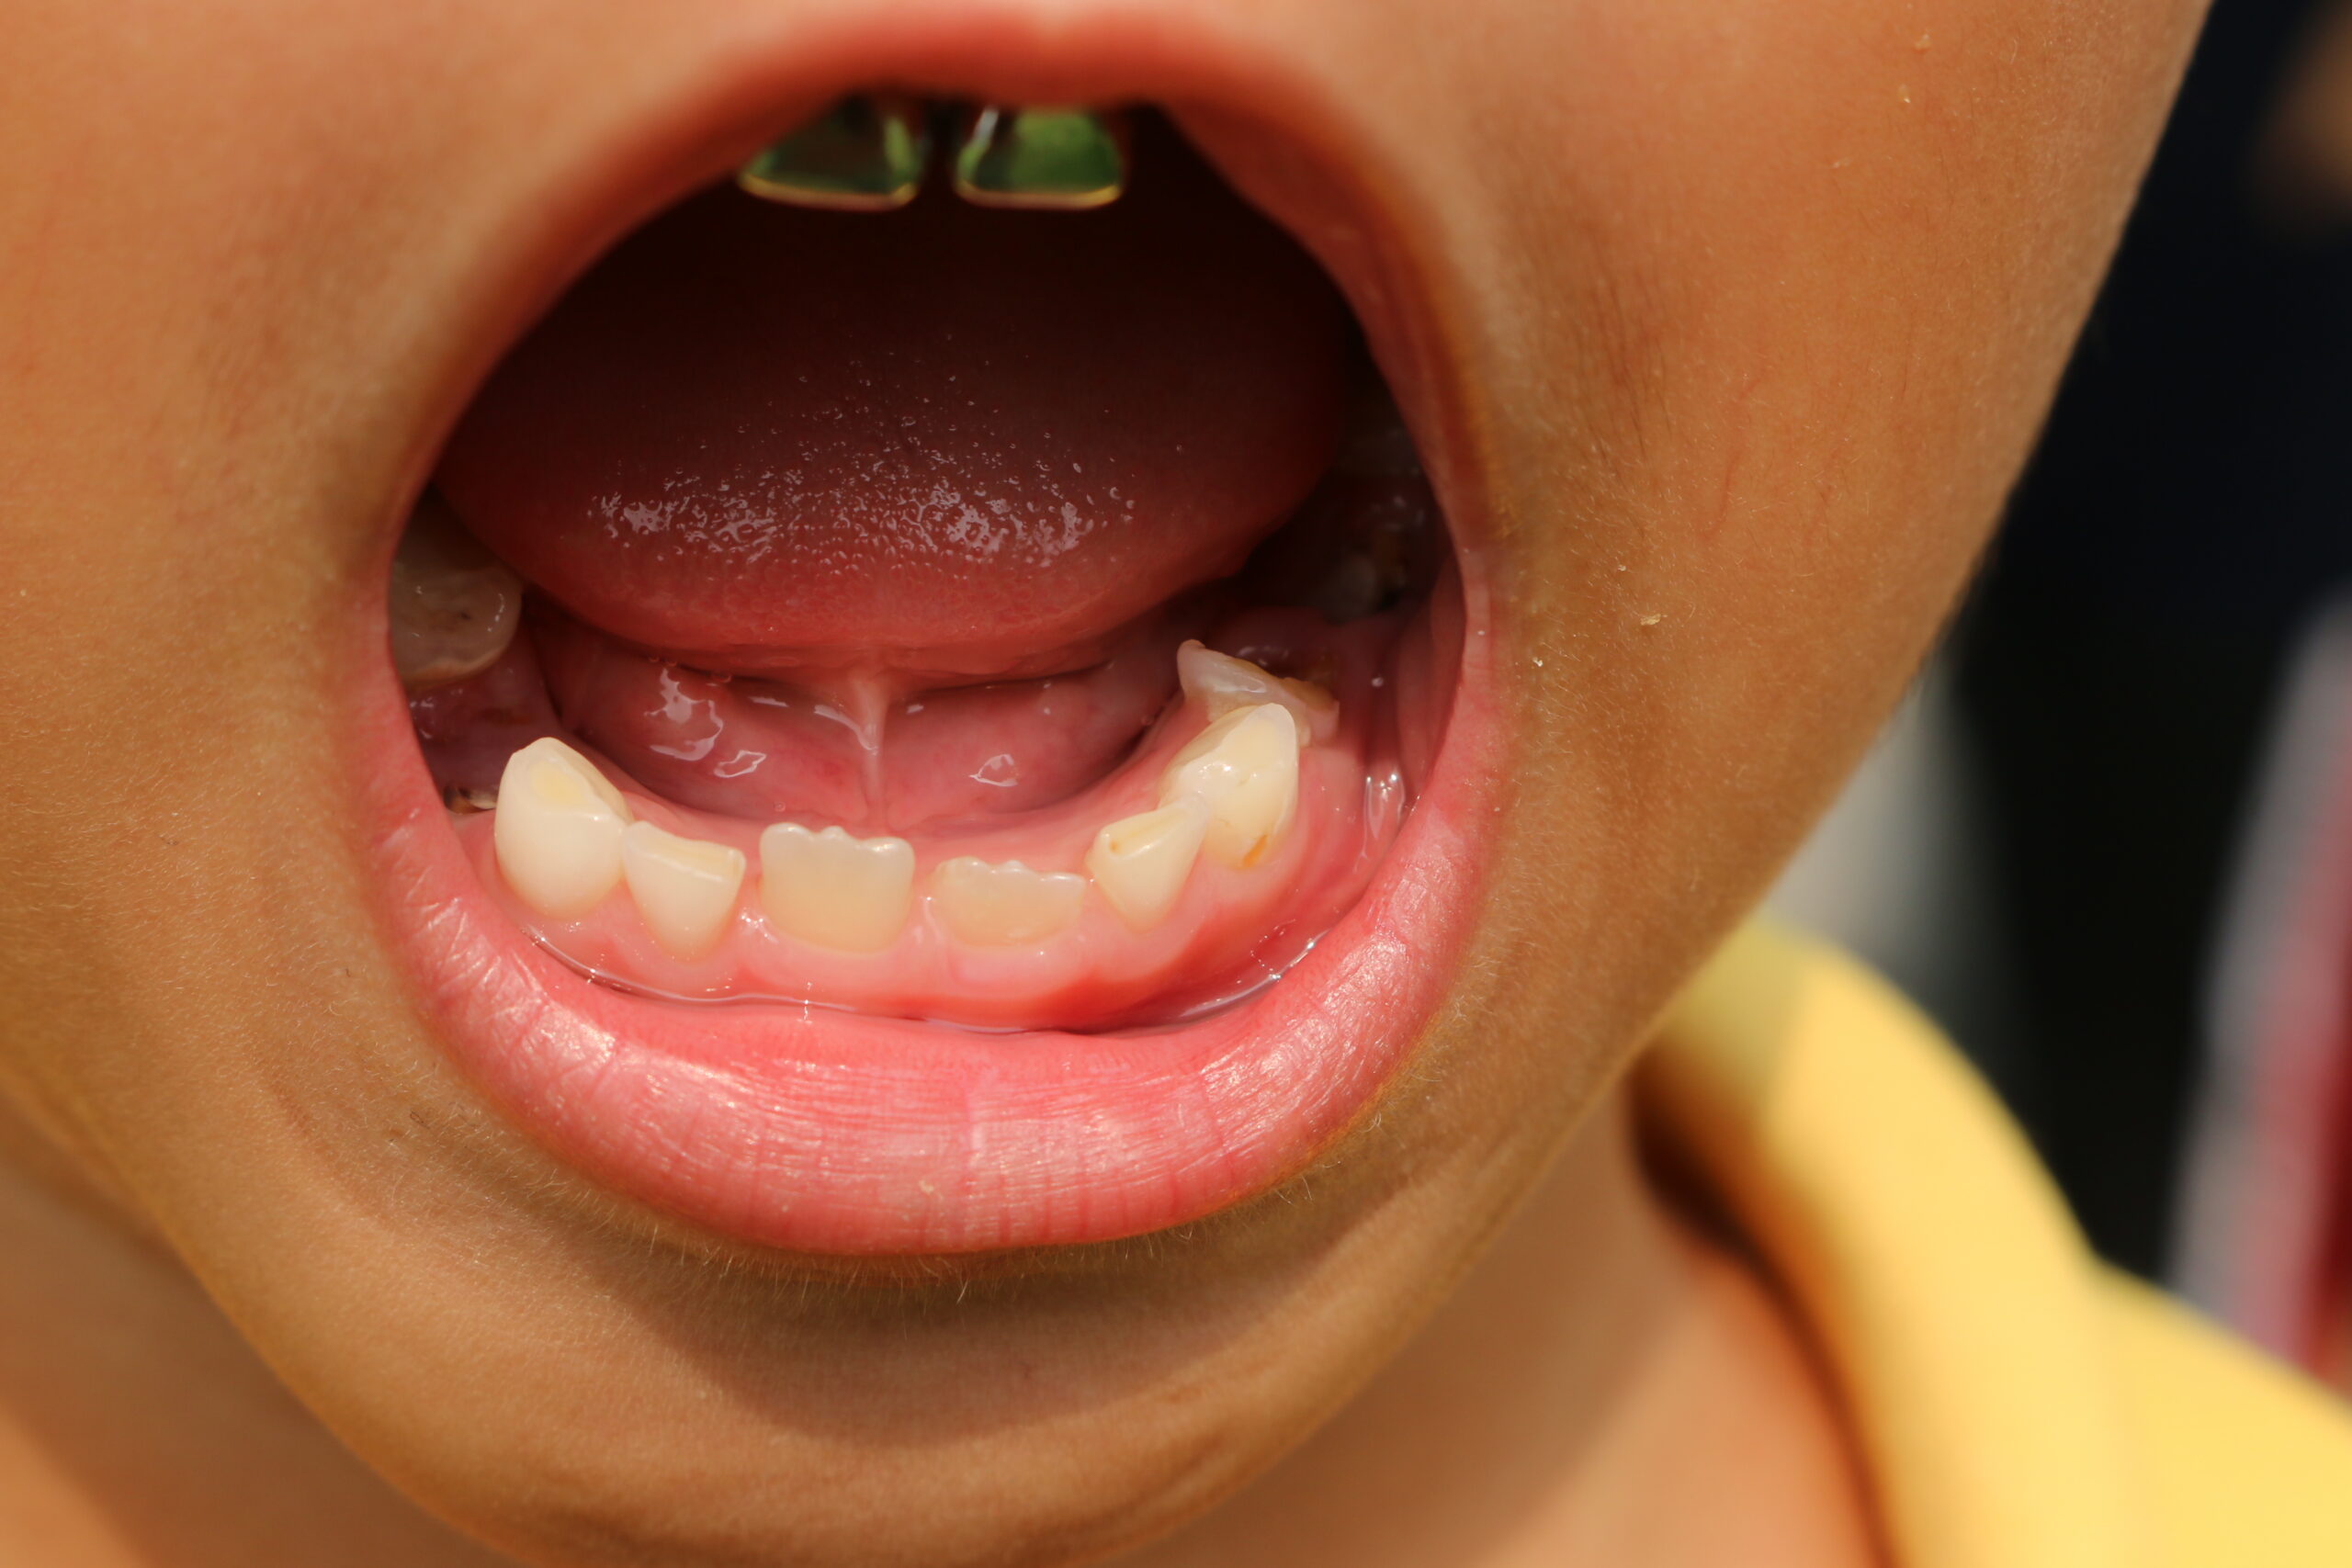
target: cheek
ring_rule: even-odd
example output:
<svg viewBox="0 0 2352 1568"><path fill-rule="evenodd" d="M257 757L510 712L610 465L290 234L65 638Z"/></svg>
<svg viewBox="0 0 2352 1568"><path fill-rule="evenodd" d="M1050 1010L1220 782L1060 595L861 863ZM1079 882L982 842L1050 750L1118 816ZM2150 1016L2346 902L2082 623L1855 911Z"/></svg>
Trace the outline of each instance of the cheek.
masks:
<svg viewBox="0 0 2352 1568"><path fill-rule="evenodd" d="M1742 10L1684 5L1525 7L1508 51L1434 39L1462 104L1508 103L1508 116L1437 108L1401 150L1429 203L1419 231L1469 278L1449 304L1477 324L1476 413L1503 529L1496 570L1498 660L1519 674L1510 846L1498 863L1492 1009L1529 1047L1521 1082L1555 1081L1576 1045L1636 1039L1649 1006L1758 893L1918 665L1997 516L2111 248L2197 20L2195 6L1883 7L1835 3Z"/></svg>

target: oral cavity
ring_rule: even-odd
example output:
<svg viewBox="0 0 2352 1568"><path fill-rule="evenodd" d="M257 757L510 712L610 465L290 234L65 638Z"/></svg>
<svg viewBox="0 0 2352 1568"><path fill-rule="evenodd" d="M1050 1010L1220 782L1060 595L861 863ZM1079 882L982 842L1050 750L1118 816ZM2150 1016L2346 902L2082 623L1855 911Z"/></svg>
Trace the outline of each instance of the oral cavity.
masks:
<svg viewBox="0 0 2352 1568"><path fill-rule="evenodd" d="M927 197L888 218L782 211L728 189L695 197L620 247L508 358L460 424L394 565L393 649L424 755L483 886L542 947L602 982L680 1002L792 1003L995 1029L1103 1029L1170 1022L1234 1000L1277 978L1355 903L1398 829L1442 728L1454 623L1442 527L1409 440L1319 273L1164 132L1144 129L1129 196L1086 217L988 211Z"/></svg>

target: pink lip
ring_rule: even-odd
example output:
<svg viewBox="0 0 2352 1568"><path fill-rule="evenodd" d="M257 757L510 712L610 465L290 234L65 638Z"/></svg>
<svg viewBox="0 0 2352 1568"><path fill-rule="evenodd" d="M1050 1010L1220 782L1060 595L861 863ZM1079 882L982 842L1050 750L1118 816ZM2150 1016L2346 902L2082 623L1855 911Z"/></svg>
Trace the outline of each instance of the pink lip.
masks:
<svg viewBox="0 0 2352 1568"><path fill-rule="evenodd" d="M1445 739L1411 816L1363 900L1283 978L1227 1012L1161 1032L1108 1036L1038 1032L997 1035L833 1011L762 1005L690 1007L636 997L590 982L534 945L492 901L451 832L383 654L357 705L351 757L381 909L437 1036L479 1089L537 1141L604 1185L724 1236L805 1254L869 1257L967 1253L1107 1241L1186 1224L1267 1190L1305 1168L1362 1120L1412 1052L1453 971L1487 865L1502 741L1485 586L1448 477L1455 412L1430 377L1438 337L1393 287L1405 257L1326 256L1383 351L1410 412L1418 389L1464 575L1464 645ZM800 58L844 81L888 73L842 67L876 44L854 26ZM1214 71L1157 35L1159 71L1198 103ZM939 24L943 60L958 36L987 53L970 11ZM772 102L793 101L782 74L751 71ZM1138 78L1122 85L1148 97L1162 84Z"/></svg>
<svg viewBox="0 0 2352 1568"><path fill-rule="evenodd" d="M720 1235L800 1253L867 1256L960 1253L1104 1241L1182 1224L1256 1194L1297 1172L1358 1121L1408 1055L1441 996L1487 863L1487 785L1497 729L1474 621L1449 733L1430 784L1364 899L1285 977L1231 1011L1164 1032L1104 1037L1046 1032L995 1035L837 1012L764 1006L691 1008L638 998L589 982L537 947L493 905L460 851L417 754L396 686L371 704L373 857L395 934L445 1045L482 1090L539 1142L604 1183Z"/></svg>

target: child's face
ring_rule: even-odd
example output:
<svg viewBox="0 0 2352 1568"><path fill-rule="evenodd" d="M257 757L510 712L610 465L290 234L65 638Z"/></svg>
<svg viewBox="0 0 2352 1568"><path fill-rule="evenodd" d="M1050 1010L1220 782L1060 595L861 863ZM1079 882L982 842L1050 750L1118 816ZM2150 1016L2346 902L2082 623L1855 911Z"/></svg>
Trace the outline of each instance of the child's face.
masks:
<svg viewBox="0 0 2352 1568"><path fill-rule="evenodd" d="M2193 22L2193 6L1990 0L1968 7L1367 0L500 0L495 5L76 4L15 8L0 202L0 968L8 1099L120 1215L181 1255L286 1381L372 1463L469 1528L568 1561L958 1562L1075 1555L1157 1529L1261 1468L1388 1356L1608 1086L1675 985L1762 887L1916 667L1983 541L2088 300ZM1068 984L1013 974L1012 940L827 962L850 1006L711 1005L590 984L520 934L573 940L508 897L483 821L445 814L386 651L386 573L404 520L482 378L562 286L612 243L841 88L879 81L967 98L1155 101L1338 281L1421 447L1457 565L1428 570L1354 680L1327 661L1355 739L1309 747L1291 843L1313 847L1375 773L1413 807L1324 916L1217 862L1200 951L1313 925L1322 939L1271 987L1199 1018L1167 998L1206 975L1194 950L1119 993L1099 953L1145 964L1114 926ZM735 637L743 558L631 558L612 541L536 556L530 507L607 454L466 425L442 484L478 533L607 633L662 584L672 660L813 691L841 649L906 675L893 698L1052 673L1055 649L1106 647L1204 569L1171 525L1081 581L1049 551L935 581L857 542L783 632ZM1219 280L1166 376L1123 380L1171 337L1148 322L1099 375L1100 425L1069 439L1152 459L1163 428L1298 429L1248 463L1189 453L1161 498L1275 491L1297 450L1330 450L1329 375L1262 345L1295 312L1226 341ZM904 832L928 877L955 832L879 809L869 792L830 815L778 796L767 814ZM730 419L695 361L611 429ZM1143 246L1097 266L1176 290L1234 262L1221 242L1195 269ZM692 761L603 712L564 714L604 756ZM735 277L718 300L760 333L818 303ZM1023 410L988 409L969 461L1050 436ZM741 795L688 769L655 792L718 819ZM1214 344L1242 368L1207 398L1168 389ZM1024 709L1002 724L1050 752L1066 719ZM1152 1027L982 1032L907 1019ZM820 376L858 350L812 326ZM1154 211L1143 141L1129 222ZM567 371L528 396L594 400ZM734 663L693 644L706 613Z"/></svg>

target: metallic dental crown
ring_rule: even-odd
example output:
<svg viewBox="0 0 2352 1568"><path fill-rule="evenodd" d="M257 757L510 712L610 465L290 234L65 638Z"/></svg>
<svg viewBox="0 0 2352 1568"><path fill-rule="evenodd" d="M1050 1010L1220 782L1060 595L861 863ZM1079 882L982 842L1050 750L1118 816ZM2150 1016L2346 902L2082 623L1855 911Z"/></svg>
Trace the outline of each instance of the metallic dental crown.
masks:
<svg viewBox="0 0 2352 1568"><path fill-rule="evenodd" d="M899 95L857 94L841 98L820 115L766 147L741 166L738 184L755 197L793 205L833 210L886 211L903 206L918 195L931 161L933 121L952 118L955 146L948 162L954 188L959 197L979 206L1034 210L1083 210L1115 201L1125 188L1129 130L1124 114L1072 107L983 105L959 113Z"/></svg>

